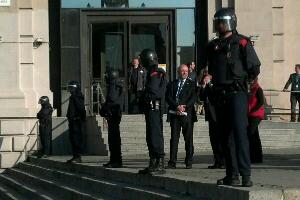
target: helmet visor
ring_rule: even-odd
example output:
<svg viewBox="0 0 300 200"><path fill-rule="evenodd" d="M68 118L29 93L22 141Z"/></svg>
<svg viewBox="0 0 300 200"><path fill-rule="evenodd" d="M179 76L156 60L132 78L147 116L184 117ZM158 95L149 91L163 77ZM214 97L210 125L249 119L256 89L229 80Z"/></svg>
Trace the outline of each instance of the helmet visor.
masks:
<svg viewBox="0 0 300 200"><path fill-rule="evenodd" d="M235 25L235 23L231 16L222 16L220 17L214 17L213 22L213 24L214 32L218 32L219 33L231 31L235 29L234 23Z"/></svg>

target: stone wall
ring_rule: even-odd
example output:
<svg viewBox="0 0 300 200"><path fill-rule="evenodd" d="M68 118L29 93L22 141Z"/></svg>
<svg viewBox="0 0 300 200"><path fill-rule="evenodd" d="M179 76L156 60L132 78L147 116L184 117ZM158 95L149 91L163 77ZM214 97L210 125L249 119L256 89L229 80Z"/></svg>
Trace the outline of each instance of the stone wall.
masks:
<svg viewBox="0 0 300 200"><path fill-rule="evenodd" d="M40 96L47 95L52 99L49 84L49 42L48 23L48 0L11 0L11 5L8 7L0 7L0 37L1 35L0 49L0 116L3 117L35 116L38 109L38 100ZM34 41L39 37L42 43L39 47L34 47Z"/></svg>

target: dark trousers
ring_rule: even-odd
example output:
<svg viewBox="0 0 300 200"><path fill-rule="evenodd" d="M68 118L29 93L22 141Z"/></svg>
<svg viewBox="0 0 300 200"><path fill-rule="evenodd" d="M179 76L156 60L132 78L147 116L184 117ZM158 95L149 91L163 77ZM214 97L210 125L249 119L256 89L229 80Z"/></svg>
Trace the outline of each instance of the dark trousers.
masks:
<svg viewBox="0 0 300 200"><path fill-rule="evenodd" d="M261 121L261 119L257 118L249 118L248 122L249 121L247 130L249 142L250 155L250 159L252 163L259 163L263 161L263 155L261 142L259 134L258 126Z"/></svg>
<svg viewBox="0 0 300 200"><path fill-rule="evenodd" d="M82 144L83 143L82 124L83 122L80 120L69 120L69 138L71 143L72 149L73 157L77 157L81 156L82 152L83 152L82 147L83 149Z"/></svg>
<svg viewBox="0 0 300 200"><path fill-rule="evenodd" d="M41 124L40 122L39 128L39 132L41 144L41 151L40 149L41 154L51 155L52 151L52 123L50 122L46 124Z"/></svg>
<svg viewBox="0 0 300 200"><path fill-rule="evenodd" d="M143 93L143 91L137 91L135 92L130 92L129 95L129 113L132 114L139 114L143 112L142 106L143 102L141 102L141 98Z"/></svg>
<svg viewBox="0 0 300 200"><path fill-rule="evenodd" d="M290 95L291 109L291 121L296 121L296 107L298 101L299 110L300 110L300 95L298 94L292 94ZM300 119L300 113L299 111L298 117L298 122Z"/></svg>
<svg viewBox="0 0 300 200"><path fill-rule="evenodd" d="M187 116L181 116L171 115L170 118L171 133L170 146L170 162L174 164L176 164L177 158L178 146L180 135L181 129L185 142L185 149L186 153L185 162L187 164L191 164L193 160L194 149L193 142L193 132L194 122L192 122L192 119L190 114Z"/></svg>
<svg viewBox="0 0 300 200"><path fill-rule="evenodd" d="M110 162L115 163L120 163L122 162L121 151L121 145L120 128L121 116L122 115L118 114L113 115L107 119L108 127L108 140L110 155Z"/></svg>
<svg viewBox="0 0 300 200"><path fill-rule="evenodd" d="M209 128L209 132L210 142L211 144L214 157L215 163L216 164L224 165L224 158L222 148L220 135L220 131L218 127L216 122L213 120L209 120L208 122Z"/></svg>
<svg viewBox="0 0 300 200"><path fill-rule="evenodd" d="M246 92L236 92L234 93L230 93L224 96L217 106L216 110L217 116L217 121L220 126L221 133L222 147L224 154L226 169L226 175L229 176L251 176L251 168L249 148L249 144L247 135L248 113L248 103L247 96Z"/></svg>
<svg viewBox="0 0 300 200"><path fill-rule="evenodd" d="M163 124L161 111L159 110L146 109L145 113L146 127L146 140L148 148L149 153L149 157L152 159L156 158L156 159L165 157L164 156L164 147L163 128Z"/></svg>

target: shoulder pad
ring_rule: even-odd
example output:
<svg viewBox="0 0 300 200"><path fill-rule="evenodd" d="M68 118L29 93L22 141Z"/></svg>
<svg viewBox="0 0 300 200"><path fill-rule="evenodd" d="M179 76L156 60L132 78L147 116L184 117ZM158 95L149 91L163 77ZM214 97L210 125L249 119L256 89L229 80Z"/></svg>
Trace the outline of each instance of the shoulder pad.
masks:
<svg viewBox="0 0 300 200"><path fill-rule="evenodd" d="M239 43L241 46L245 48L248 43L251 42L249 37L239 34L238 33L239 39Z"/></svg>

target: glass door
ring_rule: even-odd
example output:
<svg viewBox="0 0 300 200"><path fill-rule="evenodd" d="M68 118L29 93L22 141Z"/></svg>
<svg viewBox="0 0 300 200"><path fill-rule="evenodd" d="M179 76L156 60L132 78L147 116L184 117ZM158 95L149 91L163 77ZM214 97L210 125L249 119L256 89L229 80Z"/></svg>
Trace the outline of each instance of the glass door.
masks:
<svg viewBox="0 0 300 200"><path fill-rule="evenodd" d="M92 24L91 47L92 51L91 55L92 65L92 96L93 112L98 113L99 106L98 104L100 99L99 94L99 88L103 93L106 97L106 85L104 76L107 71L113 69L119 71L120 77L122 79L126 82L126 72L127 64L125 64L125 58L126 50L125 52L126 30L125 32L126 27L125 22L113 22L109 23L105 22L103 23L98 23ZM124 106L126 104L126 97L124 97ZM123 107L124 112L126 110L125 106Z"/></svg>
<svg viewBox="0 0 300 200"><path fill-rule="evenodd" d="M139 56L140 52L144 49L149 48L155 50L158 56L160 66L166 66L167 71L168 73L168 67L170 67L169 46L169 32L168 17L164 16L158 16L160 17L152 16L144 16L142 17L137 17L132 19L129 23L129 32L130 30L129 39L129 59Z"/></svg>
<svg viewBox="0 0 300 200"><path fill-rule="evenodd" d="M105 72L110 69L117 69L120 73L120 78L124 80L126 92L125 91L123 111L128 113L128 99L129 95L128 86L128 74L131 68L131 60L138 57L142 50L148 48L154 49L157 53L159 59L159 63L166 67L168 73L168 67L170 66L169 43L168 17L164 16L137 16L115 17L104 16L101 21L97 21L90 24L90 59L90 78L92 87L91 104L93 108L91 109L93 113L98 113L98 106L93 106L99 102L99 91L96 87L100 85L105 97L106 91L106 86L104 78Z"/></svg>

